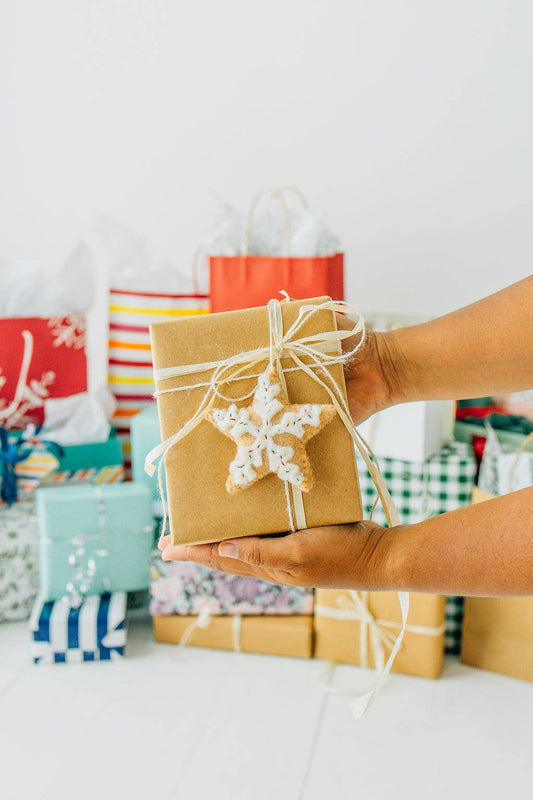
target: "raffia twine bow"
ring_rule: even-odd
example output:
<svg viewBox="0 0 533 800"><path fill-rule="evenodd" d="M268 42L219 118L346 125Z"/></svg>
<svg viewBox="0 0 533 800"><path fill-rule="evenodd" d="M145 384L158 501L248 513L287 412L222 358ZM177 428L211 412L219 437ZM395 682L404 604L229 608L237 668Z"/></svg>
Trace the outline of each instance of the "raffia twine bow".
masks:
<svg viewBox="0 0 533 800"><path fill-rule="evenodd" d="M293 324L284 332L280 300L273 299L268 303L269 331L269 345L236 354L224 360L154 369L155 396L202 388L206 389L194 414L178 431L150 451L145 459L145 470L151 477L156 471L155 462L159 461L157 468L159 489L163 507L162 537L166 533L168 515L162 476L162 467L168 452L193 431L205 418L205 412L213 406L217 398L229 400L221 391L223 386L242 380L260 376L254 371L266 362L276 369L285 391L284 373L301 370L325 390L362 457L375 485L389 525L393 527L400 524L400 519L371 449L355 427L342 389L334 379L327 368L334 365L346 365L365 344L365 324L362 316L346 303L328 300L321 303L301 306ZM399 592L399 597L402 625L389 656L380 673L374 687L360 698L357 713L352 703L353 715L362 716L385 682L404 635L409 605L409 593ZM301 327L320 311L357 315L355 326L350 331L333 329L301 337ZM210 381L166 389L161 387L164 382L175 377L210 372ZM301 494L297 487L291 486L297 529L307 528ZM361 338L351 351L342 354L341 342L358 334ZM295 530L286 481L285 484L289 528ZM245 395L231 398L231 402L239 402L251 396L253 391ZM283 358L290 359L294 366L283 368L281 362Z"/></svg>

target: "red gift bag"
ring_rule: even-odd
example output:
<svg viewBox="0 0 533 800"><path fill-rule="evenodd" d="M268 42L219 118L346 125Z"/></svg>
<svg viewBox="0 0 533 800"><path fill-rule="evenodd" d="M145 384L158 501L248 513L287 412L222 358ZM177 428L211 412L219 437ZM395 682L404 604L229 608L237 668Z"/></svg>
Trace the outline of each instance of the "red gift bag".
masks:
<svg viewBox="0 0 533 800"><path fill-rule="evenodd" d="M242 256L209 256L211 307L212 312L226 311L266 305L271 298L278 297L281 291L285 291L293 300L327 295L336 300L344 300L344 258L342 252L327 256L295 257L289 255L290 229L290 216L283 193L284 189L259 191L250 208ZM285 215L285 256L255 255L248 253L249 243L254 211L260 199L266 193L272 194L281 204ZM305 200L298 191L299 196L306 206Z"/></svg>
<svg viewBox="0 0 533 800"><path fill-rule="evenodd" d="M44 400L51 398L61 398L87 391L87 364L85 344L85 317L80 314L51 317L12 317L0 318L0 424L11 429L23 429L29 422L39 426L45 421Z"/></svg>

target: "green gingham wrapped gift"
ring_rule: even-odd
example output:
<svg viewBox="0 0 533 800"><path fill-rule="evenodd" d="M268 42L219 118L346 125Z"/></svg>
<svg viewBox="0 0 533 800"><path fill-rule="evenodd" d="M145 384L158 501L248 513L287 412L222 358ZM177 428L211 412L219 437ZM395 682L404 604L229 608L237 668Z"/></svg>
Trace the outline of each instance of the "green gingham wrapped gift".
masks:
<svg viewBox="0 0 533 800"><path fill-rule="evenodd" d="M476 463L469 444L454 442L444 446L437 454L424 462L413 462L387 458L378 459L386 484L399 513L402 524L411 524L432 516L448 512L469 504L476 476ZM460 651L461 633L463 613L463 597L448 597L446 605L445 653L457 655ZM376 498L376 490L362 459L358 456L359 477L362 501L366 517L368 517ZM379 524L387 525L383 509L378 505L372 519Z"/></svg>

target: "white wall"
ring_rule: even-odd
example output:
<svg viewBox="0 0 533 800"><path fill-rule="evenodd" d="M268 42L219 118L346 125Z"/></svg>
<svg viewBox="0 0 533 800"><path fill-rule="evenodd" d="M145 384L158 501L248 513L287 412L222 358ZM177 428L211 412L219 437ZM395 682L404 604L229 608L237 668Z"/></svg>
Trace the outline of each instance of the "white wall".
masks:
<svg viewBox="0 0 533 800"><path fill-rule="evenodd" d="M533 3L507 0L396 1L392 0L271 0L259 3L251 0L0 0L0 257L35 256L51 266L62 260L97 211L105 211L146 236L158 253L187 265L208 221L209 194L213 190L242 208L261 185L288 181L300 185L315 204L327 210L330 226L341 235L347 255L348 298L364 310L432 314L454 308L530 273L532 257L533 114L531 100Z"/></svg>

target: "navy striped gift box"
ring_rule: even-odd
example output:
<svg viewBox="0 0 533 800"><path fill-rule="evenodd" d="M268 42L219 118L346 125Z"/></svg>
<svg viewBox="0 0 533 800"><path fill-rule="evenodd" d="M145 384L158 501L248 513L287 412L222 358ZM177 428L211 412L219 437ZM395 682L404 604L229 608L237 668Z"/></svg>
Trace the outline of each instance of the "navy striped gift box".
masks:
<svg viewBox="0 0 533 800"><path fill-rule="evenodd" d="M29 626L32 637L31 654L35 663L57 663L108 660L113 660L123 656L126 642L126 593L121 592L87 597L79 608L73 608L66 599L47 602L38 597L30 617Z"/></svg>

